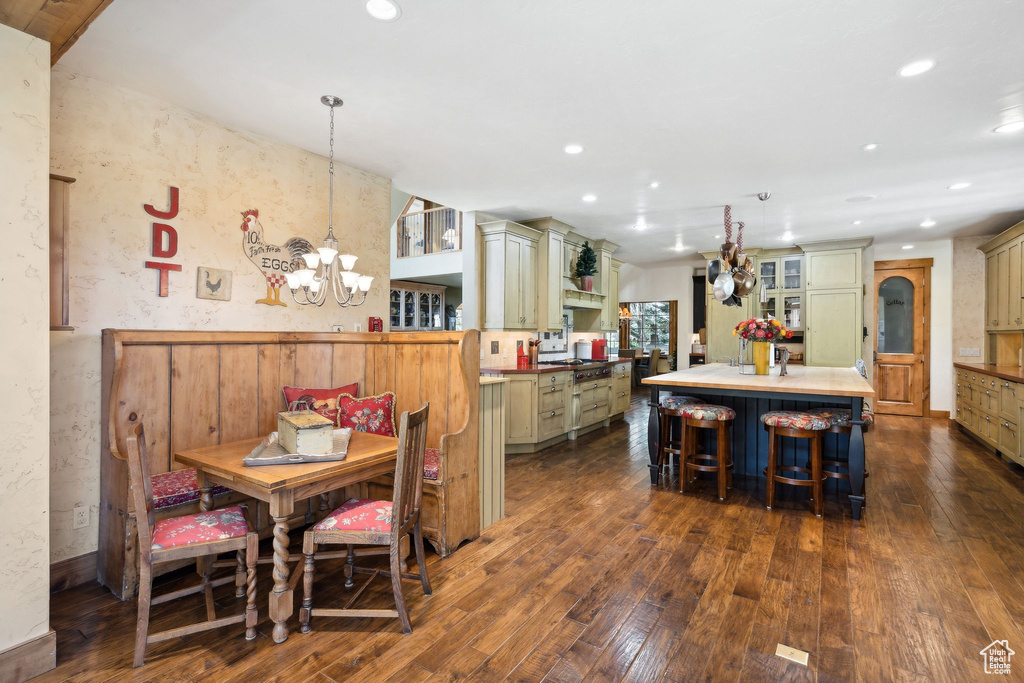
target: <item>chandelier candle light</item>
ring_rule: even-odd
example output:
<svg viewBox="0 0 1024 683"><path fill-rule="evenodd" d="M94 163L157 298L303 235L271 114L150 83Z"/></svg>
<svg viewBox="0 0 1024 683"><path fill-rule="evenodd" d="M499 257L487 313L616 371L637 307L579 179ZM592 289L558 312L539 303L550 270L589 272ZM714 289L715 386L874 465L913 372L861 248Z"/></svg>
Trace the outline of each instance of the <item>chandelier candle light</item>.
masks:
<svg viewBox="0 0 1024 683"><path fill-rule="evenodd" d="M737 324L733 331L733 335L741 338L741 345L745 345L749 342L753 342L753 356L756 375L767 375L769 368L769 354L774 342L793 337L793 332L787 329L779 320L773 319L752 318Z"/></svg>
<svg viewBox="0 0 1024 683"><path fill-rule="evenodd" d="M363 304L374 278L353 271L358 256L350 254L339 254L339 244L333 233L334 135L334 107L342 106L343 102L339 97L324 95L320 101L330 108L329 205L329 216L328 233L317 253L304 254L302 258L305 262L306 268L286 274L287 283L296 302L301 305L314 304L321 307L326 300L328 288L340 307L358 306ZM301 290L301 299L297 294Z"/></svg>

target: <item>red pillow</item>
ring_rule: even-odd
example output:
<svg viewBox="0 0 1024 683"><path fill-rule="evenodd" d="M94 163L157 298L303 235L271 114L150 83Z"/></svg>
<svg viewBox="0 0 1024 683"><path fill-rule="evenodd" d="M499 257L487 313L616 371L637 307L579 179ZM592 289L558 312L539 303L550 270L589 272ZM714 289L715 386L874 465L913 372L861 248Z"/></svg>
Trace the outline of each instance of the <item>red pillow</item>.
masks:
<svg viewBox="0 0 1024 683"><path fill-rule="evenodd" d="M338 427L338 400L339 394L358 394L358 382L333 389L316 389L286 386L283 387L285 403L289 411L298 410L311 410L329 419Z"/></svg>
<svg viewBox="0 0 1024 683"><path fill-rule="evenodd" d="M379 395L361 398L356 398L352 395L343 393L337 397L338 426L341 428L350 427L355 431L365 432L392 437L396 436L397 431L395 427L394 416L395 394L391 392L386 392Z"/></svg>

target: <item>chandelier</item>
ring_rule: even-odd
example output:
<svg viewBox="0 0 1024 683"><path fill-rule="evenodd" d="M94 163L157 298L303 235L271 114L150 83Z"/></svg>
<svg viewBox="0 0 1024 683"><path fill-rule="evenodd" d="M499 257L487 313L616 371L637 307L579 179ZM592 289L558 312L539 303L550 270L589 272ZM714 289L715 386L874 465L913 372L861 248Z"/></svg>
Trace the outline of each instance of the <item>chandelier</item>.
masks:
<svg viewBox="0 0 1024 683"><path fill-rule="evenodd" d="M300 305L314 304L321 307L326 300L329 289L339 307L362 306L374 278L353 271L358 256L350 254L339 254L339 244L333 233L334 137L334 109L344 103L336 96L324 95L320 101L330 108L330 138L329 175L330 181L328 234L316 252L301 255L306 267L286 274L286 279L294 300Z"/></svg>

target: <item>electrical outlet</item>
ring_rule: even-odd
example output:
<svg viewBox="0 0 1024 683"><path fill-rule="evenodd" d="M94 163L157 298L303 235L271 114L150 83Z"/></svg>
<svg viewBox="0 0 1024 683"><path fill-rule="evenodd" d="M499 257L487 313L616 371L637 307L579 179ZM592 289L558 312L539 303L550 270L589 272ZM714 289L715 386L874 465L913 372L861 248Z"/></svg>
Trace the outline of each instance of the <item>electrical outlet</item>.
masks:
<svg viewBox="0 0 1024 683"><path fill-rule="evenodd" d="M333 325L331 329L332 329L333 332L344 332L344 325Z"/></svg>
<svg viewBox="0 0 1024 683"><path fill-rule="evenodd" d="M89 525L90 518L88 506L76 506L73 510L73 529L78 529L86 527Z"/></svg>
<svg viewBox="0 0 1024 683"><path fill-rule="evenodd" d="M494 355L499 353L499 342L497 341L492 341L491 344L491 354Z"/></svg>
<svg viewBox="0 0 1024 683"><path fill-rule="evenodd" d="M362 332L362 324L358 322L354 324L354 331L357 332Z"/></svg>

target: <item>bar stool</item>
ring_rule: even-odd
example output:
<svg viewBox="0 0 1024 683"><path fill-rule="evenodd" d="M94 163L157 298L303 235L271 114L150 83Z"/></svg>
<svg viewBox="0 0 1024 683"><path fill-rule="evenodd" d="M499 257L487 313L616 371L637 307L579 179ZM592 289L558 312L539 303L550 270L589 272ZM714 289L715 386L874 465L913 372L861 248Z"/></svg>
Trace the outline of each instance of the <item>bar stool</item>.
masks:
<svg viewBox="0 0 1024 683"><path fill-rule="evenodd" d="M730 407L699 403L690 403L682 406L679 410L683 421L682 434L684 456L681 456L680 492L686 492L688 486L694 479L696 472L715 472L717 476L718 499L724 501L732 483L732 471L733 465L730 440L731 427L736 416L735 411ZM717 454L691 453L696 450L698 432L695 430L702 429L715 429L717 434Z"/></svg>
<svg viewBox="0 0 1024 683"><path fill-rule="evenodd" d="M763 472L767 479L766 500L766 508L772 509L775 497L775 483L812 487L813 512L817 516L821 516L823 509L823 484L825 477L822 471L822 434L829 429L830 423L826 418L806 412L798 411L771 411L762 415L761 420L768 431L770 440L768 464ZM778 437L787 437L810 440L810 468L778 464ZM808 474L809 479L798 479L777 474L778 470Z"/></svg>
<svg viewBox="0 0 1024 683"><path fill-rule="evenodd" d="M666 462L671 463L671 455L678 455L682 462L682 440L673 440L671 437L673 420L682 418L681 408L688 404L699 403L699 399L689 396L666 396L660 398L660 404L658 409L660 429L659 436L659 468L664 466ZM680 435L685 430L681 426Z"/></svg>
<svg viewBox="0 0 1024 683"><path fill-rule="evenodd" d="M808 413L824 418L829 421L830 426L827 432L841 434L850 435L852 430L852 411L848 408L826 407L810 409ZM849 462L840 460L826 460L822 459L823 475L827 478L842 479L849 480ZM866 432L873 424L874 417L872 412L866 409L862 409L862 419L863 423L862 430ZM870 475L865 469L864 475L865 479ZM846 472L838 471L845 468Z"/></svg>

